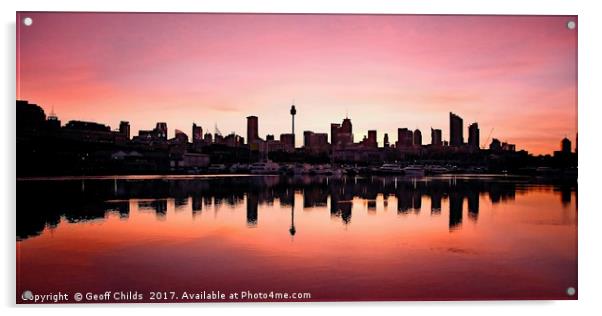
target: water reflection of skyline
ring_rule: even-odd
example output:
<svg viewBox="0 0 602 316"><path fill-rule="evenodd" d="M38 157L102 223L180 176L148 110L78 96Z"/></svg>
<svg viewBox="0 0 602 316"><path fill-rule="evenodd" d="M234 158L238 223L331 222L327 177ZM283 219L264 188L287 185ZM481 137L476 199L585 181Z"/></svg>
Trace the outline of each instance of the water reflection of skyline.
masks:
<svg viewBox="0 0 602 316"><path fill-rule="evenodd" d="M278 204L291 210L290 234L294 235L297 229L294 224L295 195L302 197L302 210L310 210L314 208L324 208L330 211L331 218L338 219L345 225L351 224L355 198L365 202L367 211L376 214L377 204L385 208L395 207L398 216L416 213L430 209L430 216L440 216L445 201L449 209L449 231L462 227L465 209L469 220L478 222L480 198L487 198L493 204L513 202L516 195L537 189L559 191L560 201L566 208L577 190L576 183L545 184L531 183L521 180L452 178L419 180L412 179L376 177L364 178L337 178L315 177L292 178L280 177L250 177L234 178L226 178L165 180L167 179L137 180L120 179L52 181L17 181L19 208L17 215L17 238L22 239L38 235L47 227L56 227L62 218L68 222L78 222L105 219L108 213L118 213L120 218L125 220L129 217L131 200L137 203L138 212L154 213L157 220L165 220L168 212L168 202L172 201L175 211L187 210L189 204L193 217L208 208L233 207L246 204L246 225L251 228L261 224L261 206Z"/></svg>

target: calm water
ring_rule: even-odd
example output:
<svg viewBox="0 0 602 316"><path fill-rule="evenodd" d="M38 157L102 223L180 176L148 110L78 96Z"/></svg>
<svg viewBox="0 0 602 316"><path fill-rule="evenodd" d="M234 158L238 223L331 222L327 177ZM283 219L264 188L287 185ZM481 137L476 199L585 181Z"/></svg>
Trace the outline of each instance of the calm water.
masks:
<svg viewBox="0 0 602 316"><path fill-rule="evenodd" d="M224 291L311 293L311 301L338 300L437 300L460 299L575 299L565 293L568 287L577 287L577 206L576 183L555 184L510 177L472 178L458 176L418 179L371 177L364 178L194 177L136 177L81 179L75 178L17 180L17 302L25 289L37 293L75 292L138 291L147 302L151 291L196 292Z"/></svg>

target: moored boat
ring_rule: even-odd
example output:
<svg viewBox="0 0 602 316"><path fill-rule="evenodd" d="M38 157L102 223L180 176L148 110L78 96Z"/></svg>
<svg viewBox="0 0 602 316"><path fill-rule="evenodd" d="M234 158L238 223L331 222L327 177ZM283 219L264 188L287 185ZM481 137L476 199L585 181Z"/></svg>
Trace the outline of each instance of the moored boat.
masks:
<svg viewBox="0 0 602 316"><path fill-rule="evenodd" d="M227 169L225 165L223 164L213 164L209 166L207 170L210 173L223 173L227 171Z"/></svg>
<svg viewBox="0 0 602 316"><path fill-rule="evenodd" d="M431 165L433 166L429 166L425 167L425 173L430 174L442 174L449 173L450 171L449 169L441 166L435 165Z"/></svg>
<svg viewBox="0 0 602 316"><path fill-rule="evenodd" d="M425 168L421 166L411 165L402 169L405 175L410 176L424 176L425 174Z"/></svg>
<svg viewBox="0 0 602 316"><path fill-rule="evenodd" d="M250 173L255 174L275 174L279 173L280 168L279 164L268 160L268 161L263 162L259 162L251 164L249 168Z"/></svg>
<svg viewBox="0 0 602 316"><path fill-rule="evenodd" d="M400 165L396 164L392 164L388 163L390 164L383 164L380 168L376 169L379 172L377 173L388 174L403 174L404 172L404 170Z"/></svg>

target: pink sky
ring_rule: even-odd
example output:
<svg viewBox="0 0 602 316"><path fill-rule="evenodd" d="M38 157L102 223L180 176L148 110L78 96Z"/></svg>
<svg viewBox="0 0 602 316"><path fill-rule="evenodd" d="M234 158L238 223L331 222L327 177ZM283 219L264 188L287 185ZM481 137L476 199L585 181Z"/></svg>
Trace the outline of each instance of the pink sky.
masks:
<svg viewBox="0 0 602 316"><path fill-rule="evenodd" d="M97 121L117 128L120 120L130 121L134 135L140 129L151 129L157 121L167 121L171 136L175 128L190 134L192 121L212 132L216 123L223 134L233 132L246 136L246 115L258 115L260 136L291 132L289 109L293 98L297 108L296 131L329 132L329 123L341 121L348 112L357 141L370 129L377 129L380 145L384 132L395 142L397 127L420 128L424 142L430 142L430 127L443 129L444 139L449 139L448 112L453 111L464 118L465 126L474 121L479 123L483 147L492 128L492 137L517 144L517 148L536 153L549 153L559 148L561 138L568 136L573 142L577 131L577 31L568 29L565 24L575 16L463 16L219 14L17 13L17 22L28 16L34 19L30 27L17 23L17 98L39 104L49 113L52 107L63 122L74 119Z"/></svg>

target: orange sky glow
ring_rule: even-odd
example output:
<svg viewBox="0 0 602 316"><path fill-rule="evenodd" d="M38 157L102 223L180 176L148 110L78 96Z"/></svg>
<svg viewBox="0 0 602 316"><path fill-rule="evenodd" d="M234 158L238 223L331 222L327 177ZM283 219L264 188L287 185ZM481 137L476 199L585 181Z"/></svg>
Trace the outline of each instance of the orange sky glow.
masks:
<svg viewBox="0 0 602 316"><path fill-rule="evenodd" d="M577 30L567 28L567 21L578 21L576 16L449 16L405 15L199 14L52 13L17 13L17 22L27 16L33 19L31 27L17 23L17 98L40 104L48 114L53 108L63 123L75 119L101 122L117 129L120 120L130 121L133 135L140 129L152 129L157 121L168 122L170 137L177 128L189 134L193 121L212 133L216 124L224 135L233 131L246 137L246 115L258 115L260 135L289 133L291 129L289 109L293 99L297 107L296 134L308 130L327 133L332 122L340 123L347 114L352 120L356 142L371 129L377 129L380 146L385 132L394 143L398 127L422 130L423 142L430 142L430 128L441 128L445 139L449 138L449 111L464 117L464 125L477 121L481 129L481 146L486 146L489 135L535 154L547 154L559 149L561 139L566 136L575 143L577 128Z"/></svg>

